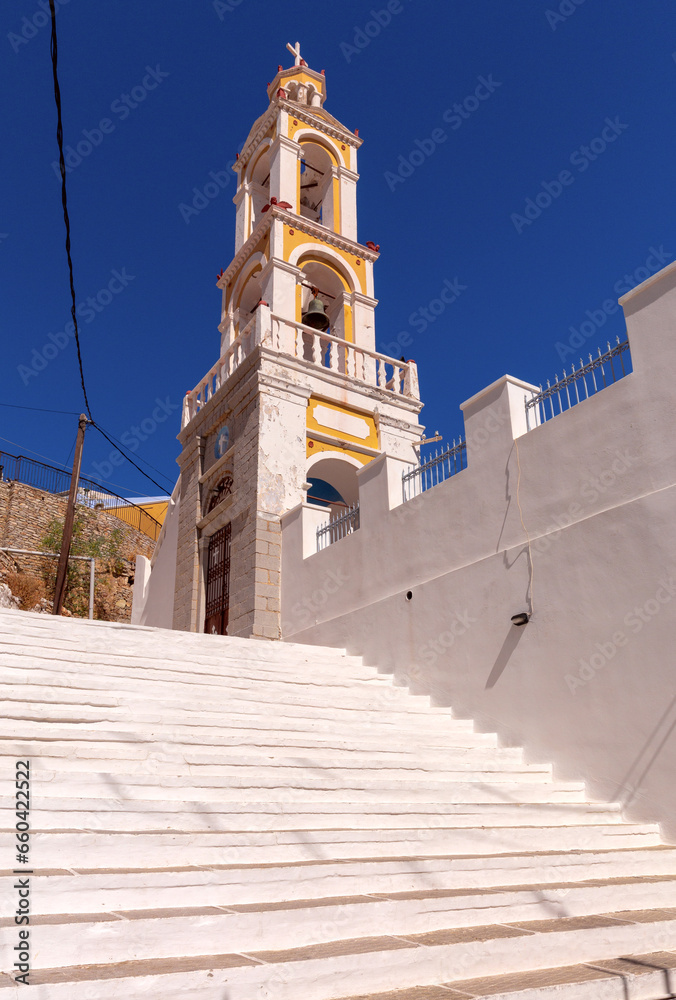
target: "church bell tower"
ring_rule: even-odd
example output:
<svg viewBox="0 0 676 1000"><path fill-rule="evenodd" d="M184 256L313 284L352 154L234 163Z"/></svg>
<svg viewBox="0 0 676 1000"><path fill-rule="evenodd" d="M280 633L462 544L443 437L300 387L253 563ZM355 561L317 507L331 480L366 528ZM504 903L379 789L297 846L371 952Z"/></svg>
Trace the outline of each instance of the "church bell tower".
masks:
<svg viewBox="0 0 676 1000"><path fill-rule="evenodd" d="M268 107L254 124L237 161L235 256L216 281L222 295L219 360L185 398L181 433L178 529L173 628L272 638L280 638L280 587L293 588L293 580L281 580L281 515L302 502L327 504L327 516L359 502L356 470L384 452L408 464L418 461L413 447L422 437L417 371L414 362L388 358L375 351L373 268L380 248L373 242L359 243L357 232L357 153L362 140L325 110L326 76L307 67L298 43L289 47L295 65L279 70L267 89Z"/></svg>

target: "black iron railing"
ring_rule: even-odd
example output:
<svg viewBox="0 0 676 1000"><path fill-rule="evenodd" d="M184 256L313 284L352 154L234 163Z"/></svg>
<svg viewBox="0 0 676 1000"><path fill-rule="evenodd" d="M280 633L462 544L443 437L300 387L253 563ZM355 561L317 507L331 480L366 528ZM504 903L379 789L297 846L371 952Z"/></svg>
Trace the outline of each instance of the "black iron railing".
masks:
<svg viewBox="0 0 676 1000"><path fill-rule="evenodd" d="M80 477L78 485L77 503L95 509L101 509L116 516L127 524L147 535L157 541L162 525L144 509L127 499L120 497L86 477ZM17 456L4 452L0 452L0 482L18 482L57 495L67 496L69 492L71 475L68 471L22 456Z"/></svg>

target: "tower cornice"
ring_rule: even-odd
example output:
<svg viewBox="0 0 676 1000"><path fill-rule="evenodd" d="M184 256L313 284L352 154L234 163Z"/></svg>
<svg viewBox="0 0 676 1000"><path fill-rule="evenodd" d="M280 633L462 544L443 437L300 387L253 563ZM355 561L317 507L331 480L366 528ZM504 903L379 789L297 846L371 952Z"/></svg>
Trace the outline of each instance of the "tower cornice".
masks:
<svg viewBox="0 0 676 1000"><path fill-rule="evenodd" d="M251 157L277 117L278 113L282 111L328 135L358 149L363 141L351 131L332 118L331 122L326 120L327 112L313 113L311 106L305 106L289 100L279 98L272 101L268 110L259 118L257 126L250 136L240 153L237 161L233 166L234 171L239 171L247 165Z"/></svg>
<svg viewBox="0 0 676 1000"><path fill-rule="evenodd" d="M321 243L338 248L364 260L375 262L379 257L379 253L363 245L337 234L318 224L280 208L276 205L271 205L264 217L258 224L217 282L217 287L224 289L232 278L241 268L255 248L270 229L274 221L278 220L292 228L305 233Z"/></svg>
<svg viewBox="0 0 676 1000"><path fill-rule="evenodd" d="M284 110L295 118L299 119L332 137L345 142L357 149L362 145L364 141L326 112L322 110L317 114L311 106L301 104L285 99L279 99L277 103ZM331 121L326 121L327 117L331 117Z"/></svg>

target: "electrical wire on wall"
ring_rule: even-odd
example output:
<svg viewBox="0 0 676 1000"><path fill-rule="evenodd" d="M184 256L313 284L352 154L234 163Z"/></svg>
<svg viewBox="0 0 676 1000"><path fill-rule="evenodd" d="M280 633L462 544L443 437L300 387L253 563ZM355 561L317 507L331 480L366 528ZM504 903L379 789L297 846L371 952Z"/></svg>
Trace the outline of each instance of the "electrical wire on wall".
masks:
<svg viewBox="0 0 676 1000"><path fill-rule="evenodd" d="M524 521L522 509L520 501L520 491L521 471L518 438L514 438L517 460L518 474L517 479L516 498L522 527L527 539L527 546L529 565L529 592L530 618L534 613L534 571L532 553L531 540Z"/></svg>

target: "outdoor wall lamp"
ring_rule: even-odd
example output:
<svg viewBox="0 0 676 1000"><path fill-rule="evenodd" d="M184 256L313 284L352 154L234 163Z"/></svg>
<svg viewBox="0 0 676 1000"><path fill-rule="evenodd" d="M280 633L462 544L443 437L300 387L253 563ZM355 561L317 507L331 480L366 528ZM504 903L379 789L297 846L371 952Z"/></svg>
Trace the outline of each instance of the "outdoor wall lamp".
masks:
<svg viewBox="0 0 676 1000"><path fill-rule="evenodd" d="M513 625L518 626L523 626L528 623L529 619L528 613L523 612L515 615L511 617L511 621Z"/></svg>

